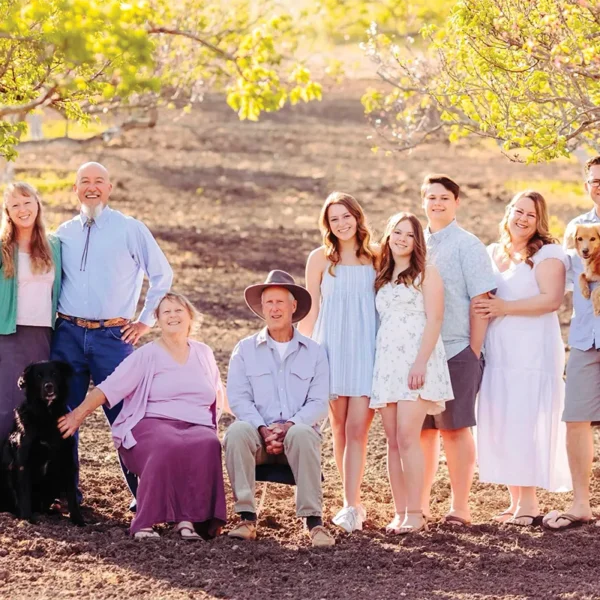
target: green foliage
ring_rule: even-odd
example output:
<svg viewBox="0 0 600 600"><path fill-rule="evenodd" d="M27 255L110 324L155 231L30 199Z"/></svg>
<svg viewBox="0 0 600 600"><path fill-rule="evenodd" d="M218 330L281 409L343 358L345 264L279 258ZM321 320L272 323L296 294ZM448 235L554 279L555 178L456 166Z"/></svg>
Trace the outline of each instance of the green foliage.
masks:
<svg viewBox="0 0 600 600"><path fill-rule="evenodd" d="M36 188L42 197L45 205L54 206L64 204L65 199L71 191L73 183L73 177L71 173L59 173L49 170L35 170L24 173L19 173L16 180L25 180ZM0 194L4 191L5 185L0 185Z"/></svg>
<svg viewBox="0 0 600 600"><path fill-rule="evenodd" d="M159 105L183 101L186 111L210 89L226 91L228 103L242 119L257 120L262 112L278 110L288 102L309 101L321 98L321 89L305 66L292 59L301 33L289 15L277 9L271 1L233 0L223 3L206 0L136 0L126 3L118 0L5 0L0 6L0 157L15 158L15 146L25 130L24 117L35 108L52 107L69 119L84 123L94 114L117 110L129 113L147 111Z"/></svg>
<svg viewBox="0 0 600 600"><path fill-rule="evenodd" d="M385 135L407 149L433 138L442 137L454 141L472 133L495 139L511 157L536 162L567 155L579 145L588 145L600 150L596 139L600 123L600 4L588 0L458 0L444 30L429 25L423 28L422 34L430 43L429 54L405 53L386 45L385 36L376 32L370 36L368 50L379 62L381 76L395 86L391 93L377 97L368 94L364 100L366 111L378 118L386 114Z"/></svg>
<svg viewBox="0 0 600 600"><path fill-rule="evenodd" d="M441 0L348 0L344 1L336 0L322 0L314 5L314 11L316 15L318 24L316 28L323 32L336 42L362 41L372 22L377 24L379 30L390 37L412 35L416 35L423 25L432 23L442 24L449 11L449 3ZM308 12L309 16L312 12L309 8Z"/></svg>
<svg viewBox="0 0 600 600"><path fill-rule="evenodd" d="M81 106L98 100L127 96L144 89L156 88L158 82L151 75L153 44L145 32L145 22L150 14L143 4L127 5L115 0L50 0L25 2L18 0L7 0L0 6L0 119L0 154L11 160L15 155L14 146L25 129L24 117L37 107L51 106L70 118L85 120L86 116Z"/></svg>

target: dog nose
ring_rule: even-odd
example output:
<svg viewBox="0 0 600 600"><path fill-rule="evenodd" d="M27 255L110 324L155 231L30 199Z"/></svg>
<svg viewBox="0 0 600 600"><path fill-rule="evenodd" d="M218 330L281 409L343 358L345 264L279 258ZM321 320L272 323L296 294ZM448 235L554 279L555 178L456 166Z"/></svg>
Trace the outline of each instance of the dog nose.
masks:
<svg viewBox="0 0 600 600"><path fill-rule="evenodd" d="M48 382L44 384L44 391L48 392L52 392L54 389L54 385L50 382Z"/></svg>

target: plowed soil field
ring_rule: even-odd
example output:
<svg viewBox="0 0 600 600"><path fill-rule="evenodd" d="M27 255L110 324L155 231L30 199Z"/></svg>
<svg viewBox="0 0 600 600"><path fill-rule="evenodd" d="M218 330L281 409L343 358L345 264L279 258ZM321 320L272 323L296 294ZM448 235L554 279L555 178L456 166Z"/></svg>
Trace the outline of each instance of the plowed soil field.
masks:
<svg viewBox="0 0 600 600"><path fill-rule="evenodd" d="M426 171L445 171L458 179L464 188L459 222L487 243L494 241L504 206L520 182L542 182L555 215L564 222L588 208L584 198L573 200L572 190L580 180L580 166L574 161L534 167L511 163L494 148L473 144L428 147L410 154L386 156L371 151L372 140L359 103L359 84L329 94L324 102L289 109L255 123L240 123L220 98L208 98L201 108L178 120L165 113L155 129L131 131L107 144L64 141L23 146L17 165L17 178L39 177L51 171L59 177L72 175L81 162L97 159L109 168L115 185L112 206L141 219L151 228L175 269L175 289L188 295L205 316L199 338L214 349L225 379L229 355L235 343L261 326L242 302L246 285L262 281L270 268L286 269L302 282L306 254L320 243L316 224L320 205L331 190L350 191L363 205L375 230L380 233L388 216L404 208L420 214L419 185ZM509 498L504 488L475 483L472 495L474 526L454 529L435 522L426 533L400 539L387 537L382 529L394 513L386 475L384 435L378 415L372 426L363 496L370 515L363 531L349 536L337 533L337 545L331 550L313 550L294 515L293 489L272 485L260 519L259 540L249 544L222 537L210 542L184 543L165 525L161 540L139 543L128 537L129 500L103 415L97 413L83 425L81 435L85 528L72 527L66 516L44 517L34 525L0 514L0 598L8 600L36 600L61 598L182 600L191 598L268 599L385 599L444 600L600 598L600 529L591 526L561 533L493 524L489 518L506 507ZM328 521L342 505L340 484L331 453L331 433L325 433L323 447L325 515ZM54 227L77 211L76 199L65 190L47 195L47 217ZM432 513L438 519L448 510L450 489L446 466L442 462L434 487ZM541 493L542 510L565 507L569 496ZM600 504L599 465L596 461L593 502ZM568 324L569 306L560 310L564 332ZM222 420L223 432L232 419Z"/></svg>

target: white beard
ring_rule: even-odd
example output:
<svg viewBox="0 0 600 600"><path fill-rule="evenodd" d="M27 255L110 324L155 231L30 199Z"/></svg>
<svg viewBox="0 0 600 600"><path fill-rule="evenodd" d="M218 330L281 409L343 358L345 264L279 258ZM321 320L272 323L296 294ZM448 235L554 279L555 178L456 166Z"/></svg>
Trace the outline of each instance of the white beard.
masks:
<svg viewBox="0 0 600 600"><path fill-rule="evenodd" d="M84 216L89 219L97 219L102 212L104 208L104 204L100 203L92 208L82 203L81 206L81 211Z"/></svg>

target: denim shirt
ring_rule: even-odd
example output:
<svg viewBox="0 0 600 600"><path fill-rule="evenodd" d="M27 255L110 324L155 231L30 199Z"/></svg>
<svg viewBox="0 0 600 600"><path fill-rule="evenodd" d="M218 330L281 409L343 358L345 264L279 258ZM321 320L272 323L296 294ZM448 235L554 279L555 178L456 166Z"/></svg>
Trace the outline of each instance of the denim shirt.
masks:
<svg viewBox="0 0 600 600"><path fill-rule="evenodd" d="M289 421L318 428L319 422L327 416L329 392L329 367L325 350L317 343L299 333L296 328L282 360L266 327L259 332L240 341L234 349L230 360L227 383L227 394L230 407L238 420L251 423L254 427L267 426L275 422Z"/></svg>
<svg viewBox="0 0 600 600"><path fill-rule="evenodd" d="M570 347L583 351L593 348L600 349L600 317L594 316L591 300L583 297L579 286L578 279L583 270L583 264L581 259L574 248L573 237L575 233L575 229L578 224L600 223L600 219L594 207L591 211L577 217L570 222L565 231L563 246L569 258L570 265L566 275L566 291L573 291L573 309L568 341ZM593 288L597 286L598 282L593 282L589 285Z"/></svg>

